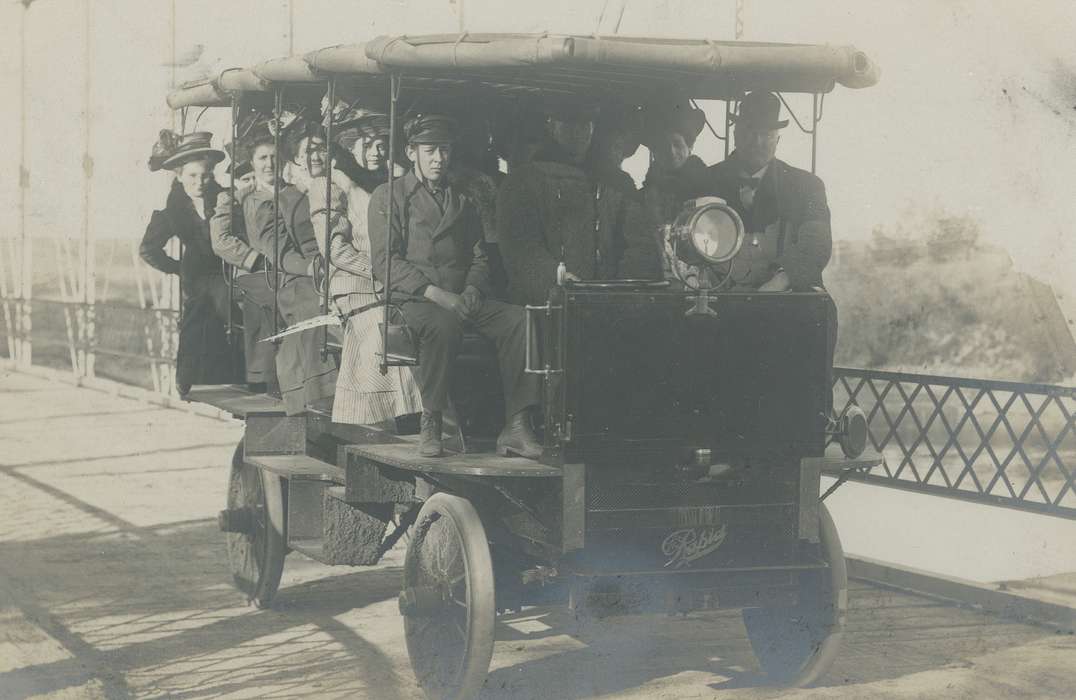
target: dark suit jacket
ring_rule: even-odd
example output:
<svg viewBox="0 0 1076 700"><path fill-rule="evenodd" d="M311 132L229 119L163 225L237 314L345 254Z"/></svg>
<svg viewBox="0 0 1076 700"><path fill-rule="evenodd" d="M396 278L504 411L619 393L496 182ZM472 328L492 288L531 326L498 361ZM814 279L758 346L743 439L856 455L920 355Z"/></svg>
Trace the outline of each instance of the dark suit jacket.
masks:
<svg viewBox="0 0 1076 700"><path fill-rule="evenodd" d="M815 286L822 286L822 271L829 260L832 248L829 211L823 182L817 176L776 159L772 161L755 194L752 208L748 211L740 200L740 167L731 154L727 160L710 167L711 193L726 200L742 217L747 231L747 246L755 235L760 239L761 249L768 251L771 272L782 266L788 274L793 291L806 291Z"/></svg>
<svg viewBox="0 0 1076 700"><path fill-rule="evenodd" d="M459 294L468 286L474 286L488 296L491 292L489 272L486 256L482 248L483 227L480 215L474 203L450 185L446 188L444 212L426 187L411 171L392 182L391 196L394 201L391 252L388 246L388 215L390 192L388 183L378 186L371 197L368 212L368 234L370 239L374 277L384 283L386 261L391 256L391 286L393 291L406 294L419 294L425 286L431 285Z"/></svg>

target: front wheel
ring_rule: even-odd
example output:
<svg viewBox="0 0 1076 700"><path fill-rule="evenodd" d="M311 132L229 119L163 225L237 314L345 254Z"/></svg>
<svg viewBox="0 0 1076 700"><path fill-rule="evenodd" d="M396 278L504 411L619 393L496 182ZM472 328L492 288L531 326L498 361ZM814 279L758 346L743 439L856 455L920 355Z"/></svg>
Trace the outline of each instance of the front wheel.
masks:
<svg viewBox="0 0 1076 700"><path fill-rule="evenodd" d="M404 565L403 589L400 595L400 610L404 616L405 636L411 665L426 696L432 700L462 700L476 696L484 684L493 650L495 617L494 577L488 541L479 516L469 500L446 493L437 493L426 500L412 528Z"/></svg>
<svg viewBox="0 0 1076 700"><path fill-rule="evenodd" d="M743 618L749 639L763 672L775 683L793 687L803 687L814 683L825 673L835 660L845 624L847 601L847 571L843 551L835 525L825 505L820 503L820 537L822 554L828 568L805 572L800 575L798 604L790 607L754 608L743 609Z"/></svg>

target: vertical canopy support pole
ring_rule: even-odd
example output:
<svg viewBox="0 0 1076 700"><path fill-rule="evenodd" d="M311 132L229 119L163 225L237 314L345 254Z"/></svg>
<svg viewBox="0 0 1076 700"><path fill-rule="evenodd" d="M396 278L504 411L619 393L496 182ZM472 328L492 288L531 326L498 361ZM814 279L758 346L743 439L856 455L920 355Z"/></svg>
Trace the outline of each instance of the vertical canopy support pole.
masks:
<svg viewBox="0 0 1076 700"><path fill-rule="evenodd" d="M322 309L323 314L329 314L329 306L332 246L333 241L332 228L332 174L334 138L334 114L336 86L336 78L329 78L327 86L328 118L326 125L326 146L325 229L326 233L325 252L323 259L324 265L322 279L323 288ZM328 329L326 325L323 329L322 361L328 360Z"/></svg>
<svg viewBox="0 0 1076 700"><path fill-rule="evenodd" d="M818 130L818 126L820 121L819 106L819 97L818 93L812 93L812 118L811 141L811 171L813 175L816 171L817 150Z"/></svg>
<svg viewBox="0 0 1076 700"><path fill-rule="evenodd" d="M386 254L384 276L384 302L382 330L382 346L380 370L383 376L387 374L389 365L388 350L388 341L392 291L391 264L393 249L393 228L395 201L393 191L396 149L397 119L398 99L401 82L400 76L393 73L390 77L390 124L388 174L388 197L386 239Z"/></svg>
<svg viewBox="0 0 1076 700"><path fill-rule="evenodd" d="M279 219L279 206L280 184L282 173L281 142L281 133L284 87L279 87L275 89L274 102L274 146L275 154L274 158L273 213L274 254L271 287L274 293L273 335L279 333L279 289L281 282L280 269L281 265ZM273 342L279 343L279 339Z"/></svg>
<svg viewBox="0 0 1076 700"><path fill-rule="evenodd" d="M238 124L239 98L234 92L231 99L231 118L230 123L231 153L229 169L230 191L229 230L234 233L236 229L235 215L237 191L236 180L236 161L238 154ZM235 281L235 269L225 261L222 260L223 270L227 287L227 306L228 312L226 331L226 336L229 347L233 347L235 326L233 311L235 295L234 291Z"/></svg>
<svg viewBox="0 0 1076 700"><path fill-rule="evenodd" d="M729 157L730 151L730 127L732 120L732 100L725 100L725 109L724 132L725 136L724 141L724 156L726 160Z"/></svg>

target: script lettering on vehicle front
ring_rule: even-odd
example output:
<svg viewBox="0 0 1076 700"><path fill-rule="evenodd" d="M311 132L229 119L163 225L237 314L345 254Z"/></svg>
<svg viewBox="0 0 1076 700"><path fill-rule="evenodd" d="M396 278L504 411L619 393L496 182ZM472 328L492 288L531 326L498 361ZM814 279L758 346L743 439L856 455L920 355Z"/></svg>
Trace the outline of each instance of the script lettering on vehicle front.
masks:
<svg viewBox="0 0 1076 700"><path fill-rule="evenodd" d="M662 544L662 553L670 558L664 567L681 568L715 551L725 540L727 533L727 525L706 527L690 528L675 531L666 537Z"/></svg>

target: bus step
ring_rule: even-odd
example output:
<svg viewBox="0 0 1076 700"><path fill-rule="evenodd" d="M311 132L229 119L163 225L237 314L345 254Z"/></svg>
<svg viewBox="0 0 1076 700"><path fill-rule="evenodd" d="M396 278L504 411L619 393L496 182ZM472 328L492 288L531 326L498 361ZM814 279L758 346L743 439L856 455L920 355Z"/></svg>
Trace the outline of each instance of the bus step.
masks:
<svg viewBox="0 0 1076 700"><path fill-rule="evenodd" d="M307 455L263 455L251 456L247 455L246 461L250 464L264 470L277 474L290 480L298 480L331 482L343 484L345 480L345 470L338 466Z"/></svg>

